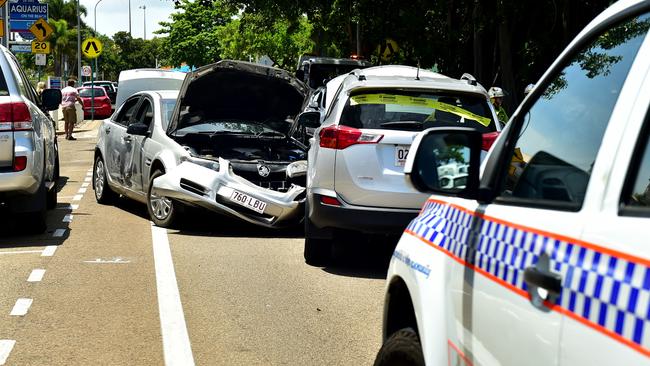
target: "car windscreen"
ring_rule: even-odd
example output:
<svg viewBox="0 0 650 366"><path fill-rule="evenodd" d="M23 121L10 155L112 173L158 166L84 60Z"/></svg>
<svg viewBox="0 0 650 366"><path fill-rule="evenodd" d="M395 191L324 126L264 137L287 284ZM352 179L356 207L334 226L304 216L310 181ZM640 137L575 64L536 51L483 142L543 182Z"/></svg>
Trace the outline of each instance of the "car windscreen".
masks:
<svg viewBox="0 0 650 366"><path fill-rule="evenodd" d="M85 89L81 89L79 92L79 96L82 97L86 97L88 98L93 97L93 93L95 98L96 97L100 97L105 96L105 93L103 89L95 88L87 88Z"/></svg>
<svg viewBox="0 0 650 366"><path fill-rule="evenodd" d="M162 99L161 102L162 124L163 130L166 130L170 120L173 113L176 102L176 99Z"/></svg>
<svg viewBox="0 0 650 366"><path fill-rule="evenodd" d="M364 91L352 95L347 102L340 119L340 124L354 128L377 129L388 129L414 131L419 131L433 127L472 127L483 133L496 132L496 126L486 98L480 95L384 90L386 91Z"/></svg>
<svg viewBox="0 0 650 366"><path fill-rule="evenodd" d="M237 120L218 120L204 119L198 123L190 125L176 131L175 136L182 136L190 133L211 134L222 134L226 135L230 134L235 135L270 135L281 134L281 133L257 122Z"/></svg>

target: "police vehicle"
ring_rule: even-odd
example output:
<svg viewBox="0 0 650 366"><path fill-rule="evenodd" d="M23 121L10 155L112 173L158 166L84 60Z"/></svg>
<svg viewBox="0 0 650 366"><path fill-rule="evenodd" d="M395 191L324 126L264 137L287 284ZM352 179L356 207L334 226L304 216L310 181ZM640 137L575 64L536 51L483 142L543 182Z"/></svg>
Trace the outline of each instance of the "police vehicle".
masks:
<svg viewBox="0 0 650 366"><path fill-rule="evenodd" d="M377 356L375 365L638 365L650 363L650 146L650 36L650 1L621 1L612 5L585 28L550 67L517 110L481 165L480 161L481 137L475 130L458 128L429 129L418 134L404 168L408 180L421 191L433 193L417 217L410 223L395 249L388 272L383 325L384 343ZM465 187L442 187L437 173L437 166L470 163Z"/></svg>

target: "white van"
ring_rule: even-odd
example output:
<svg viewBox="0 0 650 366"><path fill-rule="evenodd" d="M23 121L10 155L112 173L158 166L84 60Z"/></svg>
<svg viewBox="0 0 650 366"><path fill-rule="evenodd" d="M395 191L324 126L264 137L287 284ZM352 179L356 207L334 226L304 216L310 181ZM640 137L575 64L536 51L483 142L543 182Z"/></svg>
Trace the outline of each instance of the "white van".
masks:
<svg viewBox="0 0 650 366"><path fill-rule="evenodd" d="M186 75L186 73L176 71L157 69L134 69L120 72L118 83L118 90L116 100L116 109L130 96L138 92L148 90L180 90L181 86Z"/></svg>

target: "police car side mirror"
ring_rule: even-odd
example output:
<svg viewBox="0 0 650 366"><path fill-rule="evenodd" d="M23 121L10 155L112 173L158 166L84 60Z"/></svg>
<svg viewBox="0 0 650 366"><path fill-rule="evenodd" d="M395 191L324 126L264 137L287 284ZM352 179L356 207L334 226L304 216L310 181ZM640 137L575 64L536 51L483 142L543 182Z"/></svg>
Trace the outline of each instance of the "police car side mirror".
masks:
<svg viewBox="0 0 650 366"><path fill-rule="evenodd" d="M41 95L41 103L43 110L48 111L54 110L58 109L62 99L62 95L60 89L44 89Z"/></svg>
<svg viewBox="0 0 650 366"><path fill-rule="evenodd" d="M407 179L416 189L422 192L476 199L478 194L481 149L482 145L482 136L480 132L471 128L449 127L428 129L419 133L413 142L405 164L404 172Z"/></svg>

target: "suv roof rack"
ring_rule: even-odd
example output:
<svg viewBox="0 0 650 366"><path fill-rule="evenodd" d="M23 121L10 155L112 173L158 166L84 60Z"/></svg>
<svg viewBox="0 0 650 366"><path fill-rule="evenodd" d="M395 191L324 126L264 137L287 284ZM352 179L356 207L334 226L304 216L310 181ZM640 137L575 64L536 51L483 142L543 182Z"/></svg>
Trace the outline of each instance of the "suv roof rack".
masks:
<svg viewBox="0 0 650 366"><path fill-rule="evenodd" d="M460 80L464 80L467 81L468 84L475 86L478 84L476 78L472 75L468 73L464 73L460 78Z"/></svg>

